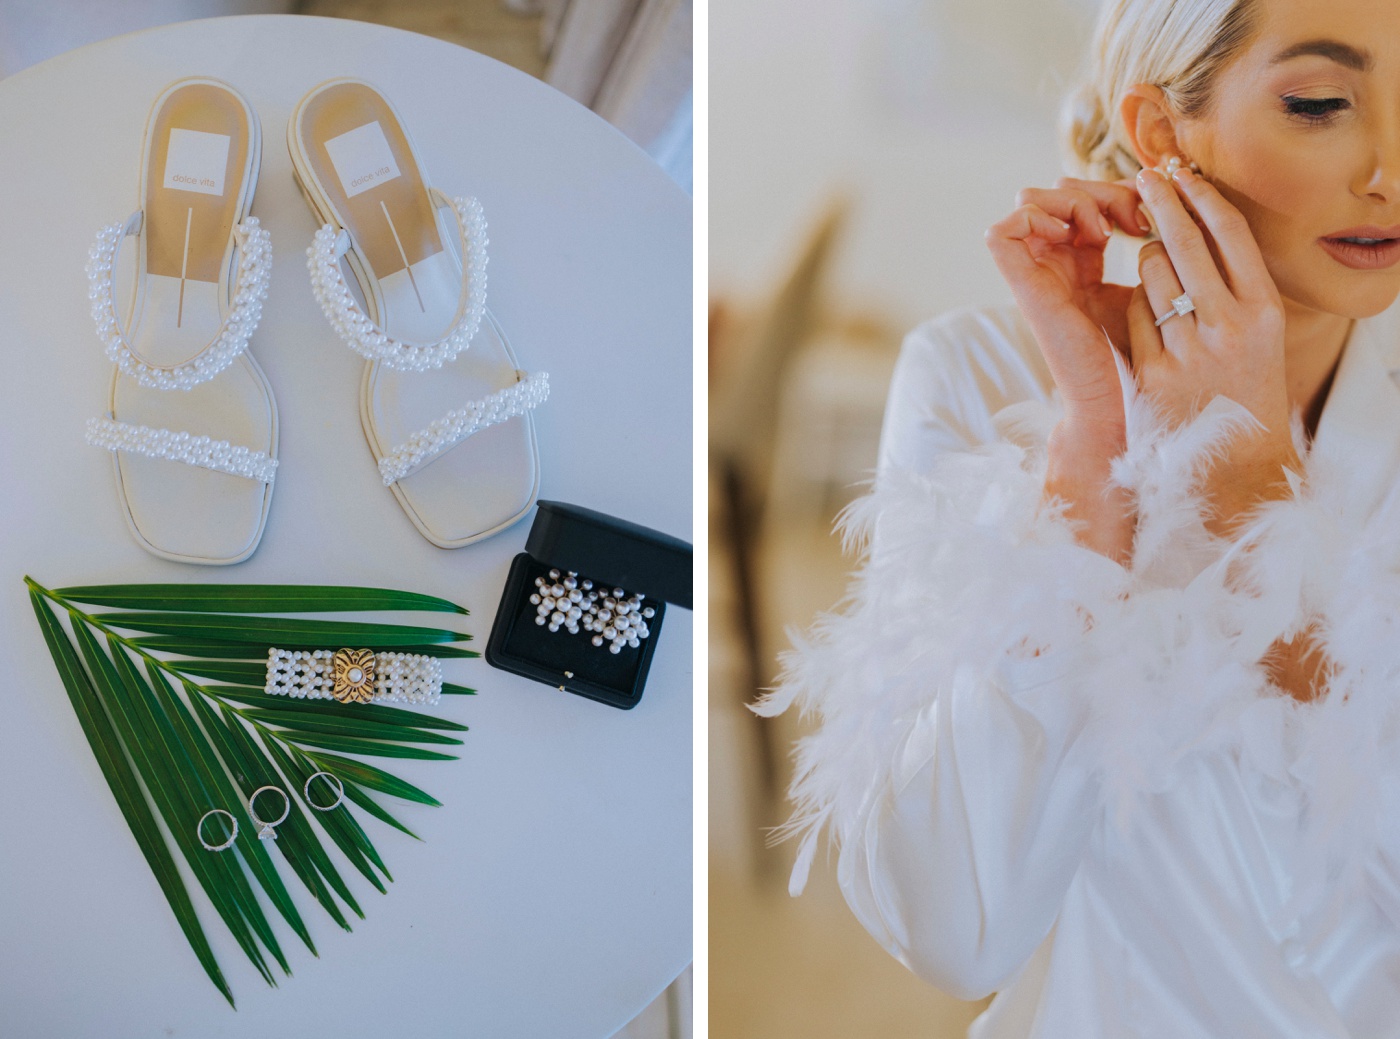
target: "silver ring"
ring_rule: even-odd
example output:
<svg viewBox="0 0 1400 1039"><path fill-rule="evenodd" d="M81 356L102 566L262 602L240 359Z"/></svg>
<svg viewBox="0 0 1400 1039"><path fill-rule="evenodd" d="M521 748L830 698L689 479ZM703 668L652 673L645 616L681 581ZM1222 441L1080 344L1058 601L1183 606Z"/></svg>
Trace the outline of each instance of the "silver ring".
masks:
<svg viewBox="0 0 1400 1039"><path fill-rule="evenodd" d="M1184 293L1171 301L1172 310L1156 319L1155 325L1159 327L1172 318L1178 316L1184 316L1194 311L1196 306L1188 294Z"/></svg>
<svg viewBox="0 0 1400 1039"><path fill-rule="evenodd" d="M318 811L331 811L340 805L344 799L344 788L339 778L327 771L319 771L314 773L309 777L304 785L304 799L309 806ZM321 806L315 803L311 798L309 791L311 782L319 776L324 776L333 783L337 792L336 800L329 805Z"/></svg>
<svg viewBox="0 0 1400 1039"><path fill-rule="evenodd" d="M258 788L250 795L248 800L249 812L254 822L259 825L258 838L262 840L269 839L276 840L277 836L273 828L285 820L290 812L290 798L280 787L269 785ZM273 791L284 797L284 809L282 813L277 819L269 821L263 819L258 816L254 807L254 803L257 796L264 791Z"/></svg>
<svg viewBox="0 0 1400 1039"><path fill-rule="evenodd" d="M236 839L238 831L238 822L231 812L221 809L214 809L205 813L198 822L196 828L197 837L204 848L212 852L220 852L227 849L233 845ZM224 843L217 845L212 845L205 841L202 832L202 823L212 815L227 815L232 824L232 833Z"/></svg>

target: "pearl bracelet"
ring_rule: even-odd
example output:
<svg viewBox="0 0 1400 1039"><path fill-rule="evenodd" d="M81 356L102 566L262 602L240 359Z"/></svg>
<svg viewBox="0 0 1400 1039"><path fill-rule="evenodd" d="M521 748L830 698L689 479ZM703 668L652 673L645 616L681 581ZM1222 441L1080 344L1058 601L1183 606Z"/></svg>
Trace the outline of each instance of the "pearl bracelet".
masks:
<svg viewBox="0 0 1400 1039"><path fill-rule="evenodd" d="M576 572L551 569L547 578L537 576L535 583L537 591L530 596L530 602L538 608L535 623L555 633L562 628L570 634L592 631L591 645L601 647L607 642L610 653L619 654L623 647L636 648L650 633L647 621L655 616L655 609L642 605L644 595L637 593L630 596L621 588L596 588L591 579L580 579Z"/></svg>
<svg viewBox="0 0 1400 1039"><path fill-rule="evenodd" d="M265 692L271 695L286 695L294 698L333 699L343 703L396 702L435 704L439 702L442 683L440 661L427 656L401 653L374 653L368 649L293 651L269 648Z"/></svg>

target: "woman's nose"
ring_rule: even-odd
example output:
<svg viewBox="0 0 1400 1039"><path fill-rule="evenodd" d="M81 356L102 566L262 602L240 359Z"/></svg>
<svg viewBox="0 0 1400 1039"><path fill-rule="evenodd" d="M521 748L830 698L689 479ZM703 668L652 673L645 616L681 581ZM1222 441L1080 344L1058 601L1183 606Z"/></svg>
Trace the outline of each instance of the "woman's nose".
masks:
<svg viewBox="0 0 1400 1039"><path fill-rule="evenodd" d="M1380 202L1391 203L1400 202L1400 119L1396 119L1382 133L1378 133L1374 143L1374 149L1368 161L1358 173L1358 179L1354 186L1358 194L1369 196Z"/></svg>

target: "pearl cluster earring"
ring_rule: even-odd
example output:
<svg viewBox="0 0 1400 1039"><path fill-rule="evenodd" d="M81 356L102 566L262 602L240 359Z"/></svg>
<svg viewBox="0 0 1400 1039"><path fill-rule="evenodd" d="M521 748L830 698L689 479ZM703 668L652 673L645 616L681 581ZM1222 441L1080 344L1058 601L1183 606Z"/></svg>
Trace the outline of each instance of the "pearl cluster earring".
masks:
<svg viewBox="0 0 1400 1039"><path fill-rule="evenodd" d="M537 591L530 596L530 602L537 607L536 624L556 633L561 627L569 633L592 632L591 644L599 648L608 643L610 652L617 655L623 647L637 648L650 633L647 621L655 616L655 609L643 605L644 594L636 593L629 596L622 588L596 588L592 580L580 578L576 572L551 569L548 578L536 577L535 584Z"/></svg>
<svg viewBox="0 0 1400 1039"><path fill-rule="evenodd" d="M1183 165L1183 161L1181 157L1173 155L1168 157L1165 161L1154 168L1165 178L1170 179ZM1199 166L1193 161L1189 161L1184 164L1192 173L1200 174Z"/></svg>

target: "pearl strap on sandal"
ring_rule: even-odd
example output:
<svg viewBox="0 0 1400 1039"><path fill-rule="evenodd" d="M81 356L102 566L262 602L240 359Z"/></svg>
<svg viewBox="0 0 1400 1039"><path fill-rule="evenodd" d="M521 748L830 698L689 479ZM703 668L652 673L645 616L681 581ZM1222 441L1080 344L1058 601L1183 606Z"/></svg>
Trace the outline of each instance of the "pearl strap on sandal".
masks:
<svg viewBox="0 0 1400 1039"><path fill-rule="evenodd" d="M240 250L232 308L209 344L189 362L170 368L147 364L133 351L116 315L115 259L123 238L140 233L145 215L140 209L124 222L103 228L89 254L87 268L92 317L110 360L125 374L147 388L187 390L220 374L244 351L259 322L270 279L271 263L270 233L260 228L257 218L249 216L232 231Z"/></svg>
<svg viewBox="0 0 1400 1039"><path fill-rule="evenodd" d="M476 432L533 409L545 401L549 394L548 373L528 373L517 370L517 383L449 413L413 435L377 463L385 486L389 486L418 469Z"/></svg>
<svg viewBox="0 0 1400 1039"><path fill-rule="evenodd" d="M264 484L273 483L278 462L265 453L204 436L119 422L109 418L93 418L88 420L85 437L88 444L109 450L136 453L147 457L173 460L215 471L245 478Z"/></svg>
<svg viewBox="0 0 1400 1039"><path fill-rule="evenodd" d="M348 346L367 358L400 370L419 371L441 367L467 348L479 328L485 309L486 275L486 221L478 200L467 197L449 198L434 187L429 192L435 206L450 209L457 220L463 281L455 318L447 335L434 344L416 345L394 339L378 329L357 304L341 272L339 261L351 247L350 234L327 223L316 233L307 254L313 292L331 326Z"/></svg>

